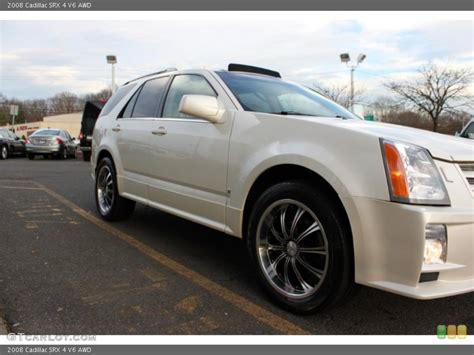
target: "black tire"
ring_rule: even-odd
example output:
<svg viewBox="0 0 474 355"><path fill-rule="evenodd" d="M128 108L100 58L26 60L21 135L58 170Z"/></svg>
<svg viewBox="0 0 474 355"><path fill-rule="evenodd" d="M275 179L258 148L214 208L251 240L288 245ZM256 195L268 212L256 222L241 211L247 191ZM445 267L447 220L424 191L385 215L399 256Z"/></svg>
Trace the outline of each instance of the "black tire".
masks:
<svg viewBox="0 0 474 355"><path fill-rule="evenodd" d="M34 160L35 159L35 155L33 154L28 154L27 156L29 160Z"/></svg>
<svg viewBox="0 0 474 355"><path fill-rule="evenodd" d="M4 160L8 158L9 157L9 153L8 148L6 145L4 145L0 147L0 159Z"/></svg>
<svg viewBox="0 0 474 355"><path fill-rule="evenodd" d="M292 312L303 314L313 313L342 302L351 294L354 287L353 254L352 239L347 219L333 196L324 190L317 189L304 181L297 180L277 184L266 190L255 203L250 214L247 230L247 245L251 260L257 271L258 278L266 291L276 303ZM325 258L323 259L311 259L314 264L323 265L325 271L322 277L314 278L316 274L312 275L310 269L305 267L301 260L308 264L309 258ZM303 243L316 243L315 239L325 243L325 256L310 254L310 249L315 250L316 248L303 247ZM264 243L279 245L277 249L260 252L256 242L261 238L266 239ZM281 214L285 222L297 220L302 225L299 232L297 225L295 229L281 229ZM298 235L303 235L311 221L321 226L320 230L316 229L298 242ZM298 281L305 281L305 287L311 284L307 282L310 277L317 281L312 288L298 287ZM300 207L306 211L301 216L306 215L307 225L303 225L303 217L295 218ZM283 255L284 272L281 267L281 261L276 263L275 256L273 261L271 255ZM275 272L267 274L264 259L268 261L272 268L275 264ZM268 227L280 221L280 232ZM272 239L275 232L279 239ZM265 223L259 221L266 216ZM293 294L288 294L287 290L292 290ZM280 281L283 287L277 287ZM293 245L289 246L293 237ZM292 218L291 211L295 211ZM260 236L257 235L260 227ZM289 281L290 288L286 287ZM308 279L301 276L305 275Z"/></svg>
<svg viewBox="0 0 474 355"><path fill-rule="evenodd" d="M67 160L68 159L68 155L67 148L64 146L59 154L59 159L63 160Z"/></svg>
<svg viewBox="0 0 474 355"><path fill-rule="evenodd" d="M97 210L103 219L110 221L115 221L124 220L130 217L133 213L136 204L136 202L120 196L118 191L116 173L114 165L111 159L105 156L99 163L96 170L95 185L95 197ZM110 172L113 185L111 191L113 191L113 197L110 204L110 209L104 210L101 205L99 194L99 186L102 170Z"/></svg>
<svg viewBox="0 0 474 355"><path fill-rule="evenodd" d="M83 151L82 153L83 157L83 161L89 162L91 159L91 152L89 151Z"/></svg>

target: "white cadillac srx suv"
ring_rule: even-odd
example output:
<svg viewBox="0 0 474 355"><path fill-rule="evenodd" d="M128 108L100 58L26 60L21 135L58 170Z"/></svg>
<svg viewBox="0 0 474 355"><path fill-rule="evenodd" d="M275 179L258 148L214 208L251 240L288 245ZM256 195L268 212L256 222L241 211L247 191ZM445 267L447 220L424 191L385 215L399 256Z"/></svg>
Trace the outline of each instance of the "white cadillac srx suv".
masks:
<svg viewBox="0 0 474 355"><path fill-rule="evenodd" d="M431 299L474 291L474 141L394 125L364 121L340 106L313 91L282 79L276 71L231 63L228 70L167 70L131 81L122 86L103 108L93 133L92 162L97 210L104 219L111 221L129 217L139 202L218 230L245 240L257 275L264 287L276 302L292 311L304 313L318 310L337 303L348 296L356 283L419 299Z"/></svg>

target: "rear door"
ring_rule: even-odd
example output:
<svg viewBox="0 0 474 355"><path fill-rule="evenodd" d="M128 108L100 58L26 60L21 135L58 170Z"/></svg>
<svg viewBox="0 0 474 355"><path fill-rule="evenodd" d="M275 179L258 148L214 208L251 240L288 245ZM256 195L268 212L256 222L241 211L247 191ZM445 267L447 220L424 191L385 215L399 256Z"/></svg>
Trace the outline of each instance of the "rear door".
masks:
<svg viewBox="0 0 474 355"><path fill-rule="evenodd" d="M218 92L219 87L214 78L203 74L181 74L175 75L170 85L163 105L161 118L154 120L151 129L156 133L152 135L150 158L147 162L147 175L152 178L149 185L149 192L150 202L156 206L218 229L223 229L225 221L225 210L227 191L227 165L228 149L233 117L233 113L229 111L225 114L224 123L214 124L202 119L185 115L179 111L179 106L182 96L191 94L215 96L220 100L225 100L225 97L221 98Z"/></svg>
<svg viewBox="0 0 474 355"><path fill-rule="evenodd" d="M136 91L122 111L116 121L115 126L112 130L116 136L117 147L122 166L123 176L118 176L122 181L124 194L129 194L142 199L148 199L148 193L147 185L150 179L148 165L152 156L150 149L152 137L152 132L162 98L169 79L168 75L147 81Z"/></svg>

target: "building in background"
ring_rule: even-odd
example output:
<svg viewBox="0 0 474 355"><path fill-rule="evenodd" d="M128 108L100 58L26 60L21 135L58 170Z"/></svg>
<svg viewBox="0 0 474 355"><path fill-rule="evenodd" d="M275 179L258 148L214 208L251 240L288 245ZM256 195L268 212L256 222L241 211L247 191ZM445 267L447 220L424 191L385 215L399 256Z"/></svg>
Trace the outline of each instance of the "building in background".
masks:
<svg viewBox="0 0 474 355"><path fill-rule="evenodd" d="M30 123L26 123L14 125L14 127L11 125L5 126L0 128L7 128L15 131L16 135L20 137L27 137L37 130L41 128L55 128L67 130L71 135L73 137L78 138L80 132L82 116L82 112L76 112L74 113L64 114L52 116L47 116L43 118L43 121L39 121Z"/></svg>

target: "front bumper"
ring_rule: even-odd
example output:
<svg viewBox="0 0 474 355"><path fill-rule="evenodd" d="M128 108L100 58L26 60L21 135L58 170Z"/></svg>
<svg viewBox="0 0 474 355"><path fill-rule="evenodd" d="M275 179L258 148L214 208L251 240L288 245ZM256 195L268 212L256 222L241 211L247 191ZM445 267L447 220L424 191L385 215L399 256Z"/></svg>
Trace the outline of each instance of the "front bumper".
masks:
<svg viewBox="0 0 474 355"><path fill-rule="evenodd" d="M440 207L408 205L360 197L343 198L351 223L354 240L355 270L356 282L417 299L430 299L455 295L474 291L474 205L462 207ZM447 225L447 260L445 264L423 265L425 235L425 226L429 223ZM420 282L421 273L439 273L436 281Z"/></svg>
<svg viewBox="0 0 474 355"><path fill-rule="evenodd" d="M62 147L61 145L43 146L30 144L26 144L26 152L29 154L58 154L62 151Z"/></svg>

